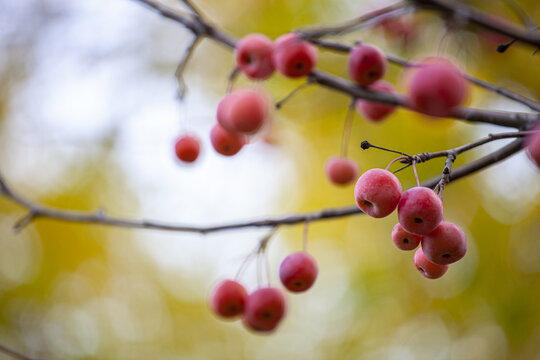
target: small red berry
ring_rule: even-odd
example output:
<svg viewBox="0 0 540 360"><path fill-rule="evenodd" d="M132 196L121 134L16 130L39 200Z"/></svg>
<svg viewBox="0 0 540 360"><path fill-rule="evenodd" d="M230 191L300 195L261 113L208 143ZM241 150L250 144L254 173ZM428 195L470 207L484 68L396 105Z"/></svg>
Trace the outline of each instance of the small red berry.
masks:
<svg viewBox="0 0 540 360"><path fill-rule="evenodd" d="M416 250L414 257L414 264L421 274L430 279L436 279L442 277L446 273L448 269L448 265L441 265L435 264L428 260L424 254L421 247Z"/></svg>
<svg viewBox="0 0 540 360"><path fill-rule="evenodd" d="M375 46L364 44L359 44L350 51L349 58L349 75L356 83L362 86L367 86L382 78L386 70L386 59L383 53Z"/></svg>
<svg viewBox="0 0 540 360"><path fill-rule="evenodd" d="M345 185L350 183L357 178L359 170L358 169L358 165L353 161L346 158L340 157L332 157L327 160L325 167L325 172L330 181L336 184L341 185Z"/></svg>
<svg viewBox="0 0 540 360"><path fill-rule="evenodd" d="M390 105L386 104L363 100L357 100L356 105L357 111L361 113L368 119L374 122L378 122L382 120L396 110L395 106ZM368 89L373 90L390 93L395 93L394 87L388 82L380 80L376 82L368 87Z"/></svg>
<svg viewBox="0 0 540 360"><path fill-rule="evenodd" d="M283 286L292 292L302 292L307 290L312 286L316 279L318 272L318 268L316 262L310 255L305 252L299 252L288 255L281 263L279 270L279 276Z"/></svg>
<svg viewBox="0 0 540 360"><path fill-rule="evenodd" d="M355 185L354 194L357 206L365 213L370 216L377 218L381 218L387 216L394 211L398 204L401 197L402 189L400 182L394 174L386 170L374 168L369 170L362 174Z"/></svg>
<svg viewBox="0 0 540 360"><path fill-rule="evenodd" d="M276 39L273 55L272 57L275 68L285 76L293 78L305 76L310 74L317 61L317 50L312 44L304 40L300 39L298 34L290 33L281 36Z"/></svg>
<svg viewBox="0 0 540 360"><path fill-rule="evenodd" d="M199 140L195 137L191 135L184 134L177 139L175 143L175 153L178 159L184 162L194 162L197 158L199 154L200 150L200 145Z"/></svg>
<svg viewBox="0 0 540 360"><path fill-rule="evenodd" d="M421 66L414 70L409 87L409 94L411 106L418 111L422 112L429 115L442 117L449 116L455 107L461 104L465 98L468 85L457 67L445 60L441 59L432 59L429 63L425 63Z"/></svg>
<svg viewBox="0 0 540 360"><path fill-rule="evenodd" d="M246 36L237 43L235 50L235 55L236 63L239 69L250 78L255 79L266 79L271 76L274 70L274 66L272 61L272 57L274 45L270 39L264 35L255 33Z"/></svg>
<svg viewBox="0 0 540 360"><path fill-rule="evenodd" d="M286 300L283 292L279 289L271 287L264 287L255 291L248 296L243 317L243 322L246 327L257 332L269 332L275 330L286 313Z"/></svg>
<svg viewBox="0 0 540 360"><path fill-rule="evenodd" d="M224 318L233 318L243 313L245 308L246 303L248 296L246 289L239 283L233 280L224 280L215 287L210 298L211 300L210 305L213 312L217 315Z"/></svg>
<svg viewBox="0 0 540 360"><path fill-rule="evenodd" d="M210 133L211 142L215 150L219 153L225 156L230 156L234 155L239 152L246 143L246 137L245 135L228 131L221 126L219 123L215 124Z"/></svg>
<svg viewBox="0 0 540 360"><path fill-rule="evenodd" d="M422 235L428 234L432 231L440 224L443 219L443 205L441 200L437 194L431 189L426 187L413 187L403 193L398 205L398 218L401 225L406 231L413 234Z"/></svg>
<svg viewBox="0 0 540 360"><path fill-rule="evenodd" d="M526 150L527 154L532 161L540 168L540 124L533 129L537 132L531 134L526 137L525 142Z"/></svg>
<svg viewBox="0 0 540 360"><path fill-rule="evenodd" d="M391 236L394 243L396 247L402 250L413 250L421 243L423 236L419 235L412 234L404 230L400 223L397 223L392 230L392 234Z"/></svg>
<svg viewBox="0 0 540 360"><path fill-rule="evenodd" d="M443 221L430 233L424 236L422 243L422 248L425 255L431 262L441 265L445 265L453 263L463 258L467 250L467 239L465 234L459 226L451 222Z"/></svg>

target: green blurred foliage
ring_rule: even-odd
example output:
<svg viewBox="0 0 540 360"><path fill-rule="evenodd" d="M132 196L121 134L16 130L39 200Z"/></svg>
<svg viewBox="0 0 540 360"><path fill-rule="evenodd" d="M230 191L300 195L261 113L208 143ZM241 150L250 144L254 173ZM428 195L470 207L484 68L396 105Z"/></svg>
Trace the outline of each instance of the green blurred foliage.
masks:
<svg viewBox="0 0 540 360"><path fill-rule="evenodd" d="M396 250L389 237L397 215L378 220L361 216L310 225L310 251L320 263L321 278L310 293L290 297L289 315L276 333L268 336L251 335L239 324L219 321L208 312L205 295L196 289L212 287L212 272L193 270L180 273L163 267L140 248L137 230L125 230L39 219L19 234L13 234L9 226L25 212L4 199L0 200L2 260L8 265L13 254L22 267L18 272L0 263L0 342L34 355L48 358L109 359L530 359L540 358L540 224L539 180L535 179L536 198L523 197L511 203L492 187L488 176L474 175L448 187L445 193L445 217L463 226L471 243L467 256L438 281L421 278L412 263L412 254ZM352 186L334 187L324 178L324 160L339 153L343 126L349 99L340 94L311 85L289 101L276 115L272 135L298 168L298 182L282 183L284 211L305 211L353 204ZM418 14L419 37L416 43L398 47L374 27L343 37L349 42L359 39L374 42L391 53L413 59L434 52L456 58L468 72L536 99L540 98L539 56L531 56L532 48L516 45L503 55L497 53L476 28L447 30L439 19L429 14ZM52 206L92 211L105 204L113 213L138 216L135 189L128 188L122 167L107 156L112 138L99 145L100 151L71 160L54 191L36 196L30 180L13 185L33 199ZM444 150L482 136L473 126L448 120L429 119L400 109L385 123L371 124L355 114L348 155L358 161L362 170L385 166L394 156L374 150L362 151L357 144L364 140L410 153ZM355 5L328 0L303 0L229 1L205 0L196 3L215 24L239 37L250 32L262 32L274 38L295 28L349 19ZM188 67L187 82L197 86L217 103L232 65L231 53L205 40ZM0 70L0 130L7 134L7 104L32 67L22 52ZM287 252L298 248L302 232L301 226L280 229L270 248L269 260L274 270ZM346 77L346 56L320 51L320 68ZM290 81L277 75L263 85L277 100L303 81ZM470 3L514 22L517 18L502 2L478 1ZM475 88L471 94L471 104L481 107L499 104L497 96ZM436 160L418 167L421 180L438 175L444 163ZM540 22L540 7L535 0L519 1L530 17ZM391 66L387 77L403 93L401 69ZM146 71L174 71L175 64L159 64L159 59L153 59ZM27 54L40 42L38 29L28 30ZM412 170L399 173L404 189L415 185ZM8 141L1 145L0 164L8 164L11 153ZM458 166L481 155L476 152L458 158ZM515 218L504 213L519 212L520 201L526 210ZM292 204L287 199L294 192L299 202ZM185 241L180 234L171 241Z"/></svg>

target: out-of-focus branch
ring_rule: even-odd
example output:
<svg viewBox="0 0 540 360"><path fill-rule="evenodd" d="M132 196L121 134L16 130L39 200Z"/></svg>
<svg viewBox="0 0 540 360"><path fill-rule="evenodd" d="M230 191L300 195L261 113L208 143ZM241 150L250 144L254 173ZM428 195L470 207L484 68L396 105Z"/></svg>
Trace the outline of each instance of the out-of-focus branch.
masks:
<svg viewBox="0 0 540 360"><path fill-rule="evenodd" d="M14 359L21 360L44 360L46 359L41 359L30 357L12 349L7 347L4 345L0 344L0 353L2 353Z"/></svg>
<svg viewBox="0 0 540 360"><path fill-rule="evenodd" d="M175 72L175 76L178 82L178 94L180 99L183 99L187 91L187 87L184 80L183 74L186 67L187 63L191 57L199 42L200 36L195 36L190 42L186 48L180 61Z"/></svg>
<svg viewBox="0 0 540 360"><path fill-rule="evenodd" d="M513 24L502 23L495 17L485 13L460 1L450 0L451 1L437 0L409 0L409 2L416 5L421 8L436 11L445 16L452 17L463 22L468 22L507 36L516 40L533 46L537 48L540 47L540 37L537 33L532 32L527 29L523 29Z"/></svg>

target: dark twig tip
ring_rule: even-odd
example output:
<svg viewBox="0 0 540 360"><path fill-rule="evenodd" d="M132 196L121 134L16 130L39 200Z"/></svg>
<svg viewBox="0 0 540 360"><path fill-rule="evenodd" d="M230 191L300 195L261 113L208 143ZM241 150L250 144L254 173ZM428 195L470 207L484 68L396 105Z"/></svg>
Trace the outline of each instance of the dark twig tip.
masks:
<svg viewBox="0 0 540 360"><path fill-rule="evenodd" d="M362 141L361 146L361 148L365 150L370 148L371 146L371 144L367 141Z"/></svg>

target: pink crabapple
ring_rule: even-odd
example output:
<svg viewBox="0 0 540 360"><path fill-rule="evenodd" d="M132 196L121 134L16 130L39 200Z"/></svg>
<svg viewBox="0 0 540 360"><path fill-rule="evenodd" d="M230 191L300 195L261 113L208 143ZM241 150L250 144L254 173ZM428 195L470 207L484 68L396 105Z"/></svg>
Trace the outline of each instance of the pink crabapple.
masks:
<svg viewBox="0 0 540 360"><path fill-rule="evenodd" d="M526 137L524 143L526 147L526 151L529 158L540 168L540 123L533 129L537 132L531 134Z"/></svg>
<svg viewBox="0 0 540 360"><path fill-rule="evenodd" d="M436 279L442 277L446 273L448 269L448 265L440 265L433 263L425 256L421 247L416 250L414 257L414 264L420 273L427 278L432 279Z"/></svg>
<svg viewBox="0 0 540 360"><path fill-rule="evenodd" d="M374 168L367 171L360 176L355 186L354 193L356 204L363 212L372 217L377 218L381 218L387 216L394 211L400 201L402 190L401 184L395 175L388 171L383 169Z"/></svg>
<svg viewBox="0 0 540 360"><path fill-rule="evenodd" d="M310 255L305 252L298 252L288 255L281 263L279 269L279 276L282 283L285 288L292 292L303 292L309 289L315 282L318 272L318 268L316 262Z"/></svg>
<svg viewBox="0 0 540 360"><path fill-rule="evenodd" d="M451 115L454 108L462 103L466 97L467 87L466 81L457 67L445 59L434 59L432 58L422 64L418 67L411 70L413 72L409 86L409 96L410 104L415 110L432 116L443 117Z"/></svg>
<svg viewBox="0 0 540 360"><path fill-rule="evenodd" d="M395 111L396 107L391 105L371 101L361 100L356 101L356 108L358 112L362 114L368 119L374 122L378 122L382 120ZM395 89L391 83L382 80L374 83L367 88L370 90L372 90L390 93L395 93Z"/></svg>
<svg viewBox="0 0 540 360"><path fill-rule="evenodd" d="M269 107L267 99L261 91L249 88L235 91L225 96L218 105L217 110L217 119L219 124L225 129L229 131L247 134L252 134L258 131L264 124L268 117Z"/></svg>
<svg viewBox="0 0 540 360"><path fill-rule="evenodd" d="M295 78L309 75L317 62L317 50L312 44L300 38L299 34L291 33L280 36L277 38L274 44L274 50L272 58L275 68L286 77Z"/></svg>
<svg viewBox="0 0 540 360"><path fill-rule="evenodd" d="M409 251L407 250L413 250L418 247L422 240L424 236L412 234L403 229L403 228L399 222L393 227L391 235L392 240L398 249Z"/></svg>
<svg viewBox="0 0 540 360"><path fill-rule="evenodd" d="M275 330L286 313L286 299L284 294L280 289L272 287L262 287L249 294L243 316L243 322L246 327L256 332L269 332Z"/></svg>
<svg viewBox="0 0 540 360"><path fill-rule="evenodd" d="M422 243L422 248L425 255L431 262L441 265L447 265L455 262L463 258L467 250L467 239L465 234L459 226L451 222L443 221L430 233L424 236Z"/></svg>
<svg viewBox="0 0 540 360"><path fill-rule="evenodd" d="M200 144L198 139L194 136L187 134L183 134L176 140L175 145L175 153L178 159L184 162L188 162L190 163L195 161L198 157L200 150Z"/></svg>
<svg viewBox="0 0 540 360"><path fill-rule="evenodd" d="M216 123L211 130L210 137L212 145L217 152L225 156L231 156L237 154L247 142L247 139L245 135L229 131L225 129L218 123Z"/></svg>
<svg viewBox="0 0 540 360"><path fill-rule="evenodd" d="M272 61L272 57L274 46L271 40L263 34L253 33L241 39L237 44L235 48L235 58L237 66L245 75L252 79L264 80L270 77L274 71L274 66Z"/></svg>
<svg viewBox="0 0 540 360"><path fill-rule="evenodd" d="M409 189L403 193L398 205L398 218L401 225L406 231L413 234L422 235L428 234L436 228L443 219L443 205L441 200L437 194L431 189L426 187L417 186Z"/></svg>
<svg viewBox="0 0 540 360"><path fill-rule="evenodd" d="M357 164L353 161L349 159L342 157L331 157L326 161L325 168L325 173L332 183L339 185L345 185L350 183L356 179L358 175L359 169Z"/></svg>
<svg viewBox="0 0 540 360"><path fill-rule="evenodd" d="M224 280L215 286L210 297L210 307L215 314L223 318L233 318L243 314L248 296L247 291L241 284L234 280Z"/></svg>
<svg viewBox="0 0 540 360"><path fill-rule="evenodd" d="M384 55L380 50L380 49L372 45L363 44L359 44L352 49L349 55L349 60L348 64L349 68L349 74L352 80L362 86L367 86L372 84L382 78L386 70L386 59Z"/></svg>

